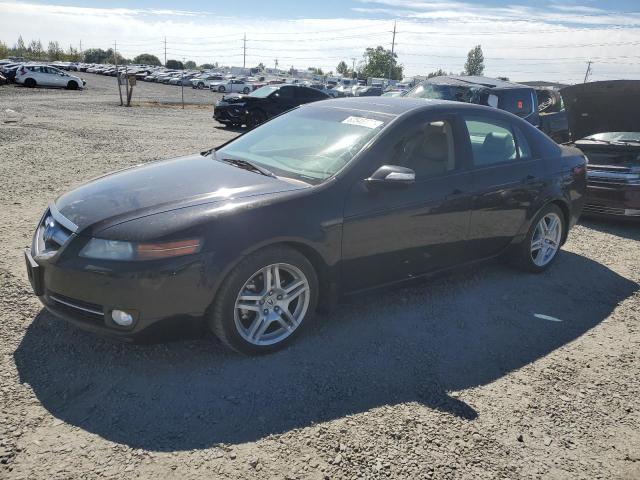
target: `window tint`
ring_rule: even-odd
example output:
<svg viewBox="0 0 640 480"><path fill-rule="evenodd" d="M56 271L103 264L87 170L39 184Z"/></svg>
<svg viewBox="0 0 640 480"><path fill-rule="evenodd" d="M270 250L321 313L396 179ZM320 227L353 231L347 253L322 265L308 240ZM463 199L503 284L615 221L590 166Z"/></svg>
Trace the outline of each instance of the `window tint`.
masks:
<svg viewBox="0 0 640 480"><path fill-rule="evenodd" d="M509 124L493 120L477 119L469 119L465 120L469 135L473 153L473 161L475 166L482 166L518 160L517 159L516 146Z"/></svg>
<svg viewBox="0 0 640 480"><path fill-rule="evenodd" d="M516 140L518 152L519 159L527 160L533 158L530 147L526 138L524 134L518 127L514 127L514 131L516 136Z"/></svg>
<svg viewBox="0 0 640 480"><path fill-rule="evenodd" d="M419 179L443 174L456 169L453 129L449 121L443 121L433 121L421 124L411 129L394 147L392 164L411 168L416 172L416 178Z"/></svg>
<svg viewBox="0 0 640 480"><path fill-rule="evenodd" d="M296 87L286 86L288 87L281 87L278 91L279 97L281 98L285 98L289 99L294 97L294 90L292 90Z"/></svg>

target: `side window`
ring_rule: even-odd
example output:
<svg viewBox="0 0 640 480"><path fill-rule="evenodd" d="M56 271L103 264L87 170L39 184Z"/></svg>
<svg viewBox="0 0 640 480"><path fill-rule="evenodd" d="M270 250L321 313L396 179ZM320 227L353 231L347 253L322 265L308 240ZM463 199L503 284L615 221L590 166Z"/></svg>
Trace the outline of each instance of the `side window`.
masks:
<svg viewBox="0 0 640 480"><path fill-rule="evenodd" d="M281 87L278 91L280 99L281 98L285 99L289 99L294 97L294 87L286 86L288 87Z"/></svg>
<svg viewBox="0 0 640 480"><path fill-rule="evenodd" d="M518 157L523 160L529 160L533 158L531 150L527 140L524 134L518 127L514 127L514 130L516 138Z"/></svg>
<svg viewBox="0 0 640 480"><path fill-rule="evenodd" d="M465 120L473 153L473 161L475 166L485 166L500 163L515 161L518 159L515 142L509 123L486 119L475 118Z"/></svg>
<svg viewBox="0 0 640 480"><path fill-rule="evenodd" d="M407 167L414 170L418 180L447 173L456 169L453 128L451 123L447 120L438 120L420 124L414 127L395 144L393 148L391 164Z"/></svg>

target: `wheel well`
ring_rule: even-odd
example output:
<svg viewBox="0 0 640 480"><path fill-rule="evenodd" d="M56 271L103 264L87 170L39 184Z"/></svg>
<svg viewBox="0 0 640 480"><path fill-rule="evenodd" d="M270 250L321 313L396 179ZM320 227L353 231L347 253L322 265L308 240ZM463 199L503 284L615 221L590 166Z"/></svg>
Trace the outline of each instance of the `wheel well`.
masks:
<svg viewBox="0 0 640 480"><path fill-rule="evenodd" d="M332 304L330 282L328 268L322 256L314 249L302 243L292 242L285 242L281 244L296 250L307 258L311 262L318 277L319 293L319 305L328 305Z"/></svg>

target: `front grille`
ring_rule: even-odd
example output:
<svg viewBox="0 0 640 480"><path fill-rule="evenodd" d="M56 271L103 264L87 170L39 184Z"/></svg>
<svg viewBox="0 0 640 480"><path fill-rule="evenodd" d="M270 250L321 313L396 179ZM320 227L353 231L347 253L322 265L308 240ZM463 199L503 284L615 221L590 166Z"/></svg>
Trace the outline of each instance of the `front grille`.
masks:
<svg viewBox="0 0 640 480"><path fill-rule="evenodd" d="M588 213L600 214L609 215L616 215L625 216L625 210L621 208L616 208L593 204L585 204L583 208L583 212Z"/></svg>
<svg viewBox="0 0 640 480"><path fill-rule="evenodd" d="M49 298L56 304L56 308L71 315L76 318L84 319L93 323L103 323L104 317L103 307L99 305L82 301L61 295L50 293Z"/></svg>

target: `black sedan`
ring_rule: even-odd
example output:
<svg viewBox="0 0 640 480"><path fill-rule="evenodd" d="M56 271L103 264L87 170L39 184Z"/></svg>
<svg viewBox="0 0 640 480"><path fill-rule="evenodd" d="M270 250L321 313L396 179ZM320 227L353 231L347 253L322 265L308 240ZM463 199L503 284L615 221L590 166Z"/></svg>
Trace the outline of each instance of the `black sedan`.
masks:
<svg viewBox="0 0 640 480"><path fill-rule="evenodd" d="M375 100L352 98L320 102L297 108L219 147L198 155L137 166L92 181L52 201L38 224L31 249L25 252L28 273L36 294L50 311L86 329L117 337L134 338L150 327L199 318L228 346L245 353L263 353L282 347L304 329L317 307L331 305L340 295L427 275L505 253L526 270L540 272L550 266L581 212L586 187L585 158L577 149L559 146L524 120L503 111L470 104L414 99L382 98Z"/></svg>
<svg viewBox="0 0 640 480"><path fill-rule="evenodd" d="M214 120L231 127L238 127L245 124L248 128L253 128L271 118L301 105L331 98L327 94L317 89L299 85L276 84L264 86L247 95L230 95L217 102L214 108Z"/></svg>

